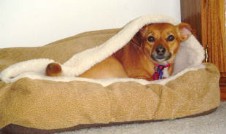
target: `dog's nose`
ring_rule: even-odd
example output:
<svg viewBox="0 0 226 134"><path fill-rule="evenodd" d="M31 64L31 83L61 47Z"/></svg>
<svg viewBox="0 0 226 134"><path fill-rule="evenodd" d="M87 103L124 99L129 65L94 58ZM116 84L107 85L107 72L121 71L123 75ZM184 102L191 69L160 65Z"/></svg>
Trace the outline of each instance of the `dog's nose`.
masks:
<svg viewBox="0 0 226 134"><path fill-rule="evenodd" d="M166 50L162 45L158 45L155 50L158 55L164 55L166 51Z"/></svg>

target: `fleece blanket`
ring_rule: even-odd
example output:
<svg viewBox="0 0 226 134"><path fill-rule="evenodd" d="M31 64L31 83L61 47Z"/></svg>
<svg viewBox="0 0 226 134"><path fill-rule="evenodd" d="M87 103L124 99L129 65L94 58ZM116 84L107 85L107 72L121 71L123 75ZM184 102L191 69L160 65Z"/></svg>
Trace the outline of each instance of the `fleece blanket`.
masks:
<svg viewBox="0 0 226 134"><path fill-rule="evenodd" d="M34 48L12 48L0 49L0 80L0 128L13 124L28 128L44 130L52 130L63 129L82 125L105 124L140 121L162 120L180 118L203 113L210 111L218 107L220 103L219 90L219 71L213 64L207 63L203 64L204 52L200 43L192 36L186 41L182 43L176 58L174 75L164 80L149 81L138 79L125 78L109 79L89 79L76 77L97 63L100 62L127 44L140 28L147 24L153 23L166 22L177 24L173 19L163 16L143 16L130 22L120 29L106 30L87 32L40 47ZM63 71L63 75L59 77L47 77L44 73L46 65L54 61L62 64Z"/></svg>
<svg viewBox="0 0 226 134"><path fill-rule="evenodd" d="M105 42L98 46L75 54L69 59L63 63L62 67L63 69L63 76L67 77L46 77L44 72L46 67L49 63L54 62L54 60L49 58L41 59L34 59L18 63L11 66L1 72L1 79L6 82L13 82L21 78L28 77L34 79L43 79L57 81L71 81L75 80L73 76L78 76L90 68L97 63L102 61L127 44L131 39L145 24L165 22L171 23L175 25L179 23L168 17L158 16L144 16L134 20L130 22L114 36ZM179 52L178 52L175 64L174 73L177 73L186 68L186 67L190 67L200 65L200 64L204 58L204 53L203 49L200 44L193 35L187 41L182 43ZM63 55L66 51L60 53ZM55 61L58 62L60 61Z"/></svg>

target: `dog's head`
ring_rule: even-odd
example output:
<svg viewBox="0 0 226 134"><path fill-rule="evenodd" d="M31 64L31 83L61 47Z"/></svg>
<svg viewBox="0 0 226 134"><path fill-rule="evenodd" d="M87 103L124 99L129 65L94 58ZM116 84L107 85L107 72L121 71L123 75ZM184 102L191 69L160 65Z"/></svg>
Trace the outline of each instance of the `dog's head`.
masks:
<svg viewBox="0 0 226 134"><path fill-rule="evenodd" d="M167 23L156 23L154 24L146 25L138 32L136 36L138 36L140 39L139 43L141 48L142 47L145 54L146 55L154 62L158 63L162 63L166 62L171 63L173 62L177 52L179 48L180 43L188 39L191 34L191 29L190 25L185 23L181 23L178 25L174 25Z"/></svg>

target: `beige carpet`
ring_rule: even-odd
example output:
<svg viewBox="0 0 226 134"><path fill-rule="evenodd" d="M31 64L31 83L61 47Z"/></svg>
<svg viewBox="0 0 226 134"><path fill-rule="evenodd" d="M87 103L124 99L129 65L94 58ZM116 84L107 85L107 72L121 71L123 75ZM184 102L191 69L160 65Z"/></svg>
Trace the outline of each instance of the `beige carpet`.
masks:
<svg viewBox="0 0 226 134"><path fill-rule="evenodd" d="M183 119L173 120L158 122L145 123L141 124L136 124L124 125L107 127L97 128L93 128L77 130L78 131L66 132L60 134L226 134L226 102L222 102L220 107L214 112L208 115L191 118L187 118Z"/></svg>

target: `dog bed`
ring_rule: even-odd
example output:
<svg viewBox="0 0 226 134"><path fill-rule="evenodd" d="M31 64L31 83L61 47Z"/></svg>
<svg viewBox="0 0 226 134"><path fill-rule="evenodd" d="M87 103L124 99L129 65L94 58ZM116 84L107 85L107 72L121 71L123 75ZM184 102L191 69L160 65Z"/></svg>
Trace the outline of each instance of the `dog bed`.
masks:
<svg viewBox="0 0 226 134"><path fill-rule="evenodd" d="M219 85L219 71L212 63L202 63L204 56L204 50L200 44L193 35L186 41L182 43L176 58L175 65L174 74L167 79L152 81L148 81L139 79L125 78L103 79L91 79L75 77L87 70L97 63L103 60L121 48L138 32L140 28L147 24L153 23L168 22L174 24L180 23L168 17L164 16L144 16L133 20L120 29L103 30L83 33L40 47L22 48L10 48L0 49L0 68L1 72L0 77L0 128L8 127L12 125L17 126L35 131L40 130L47 131L64 130L70 128L78 128L88 126L95 126L122 123L140 122L162 120L173 119L193 116L203 114L211 111L217 108L220 104ZM45 69L48 63L55 61L62 64L63 75L58 77L51 77L45 76Z"/></svg>

